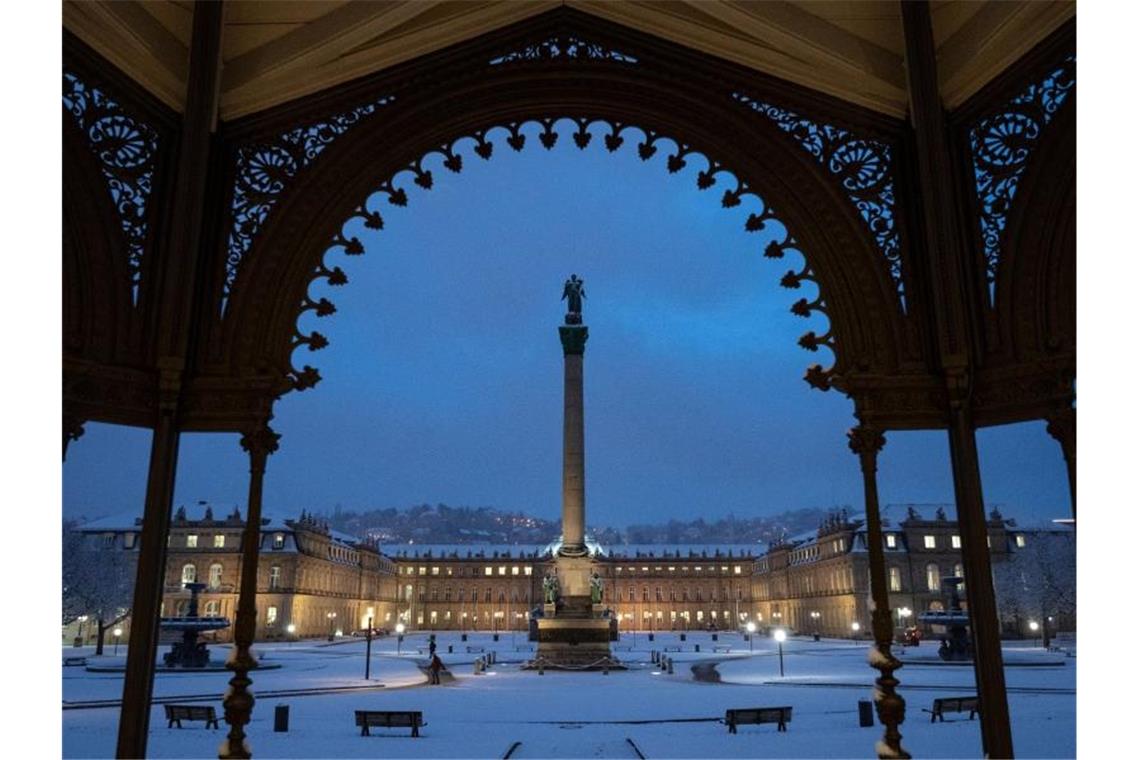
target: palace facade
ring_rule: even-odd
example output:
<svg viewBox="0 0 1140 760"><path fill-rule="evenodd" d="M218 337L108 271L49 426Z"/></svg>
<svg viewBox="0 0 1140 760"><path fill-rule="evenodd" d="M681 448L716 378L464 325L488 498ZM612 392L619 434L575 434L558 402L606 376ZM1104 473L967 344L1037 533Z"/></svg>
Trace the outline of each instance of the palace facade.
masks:
<svg viewBox="0 0 1140 760"><path fill-rule="evenodd" d="M410 630L526 631L530 611L542 600L542 578L552 569L555 546L385 546L338 532L304 512L296 519L262 519L257 604L257 638L262 639L347 635L369 626L391 630L400 621ZM870 630L870 600L868 554L863 520L840 510L813 531L781 539L762 551L758 545L683 548L664 546L591 547L604 581L604 598L625 630L735 629L753 621L761 631L774 627L829 636L851 636ZM891 606L900 627L914 624L918 612L943 608L942 578L963 575L957 524L941 507L888 506L884 510L884 538ZM163 616L185 615L190 596L184 584L201 581L200 614L235 618L244 522L237 510L217 518L208 507L196 520L180 507L173 519L167 553ZM1021 529L994 510L988 524L991 558L998 563L1036 538L1042 531ZM80 529L109 550L136 551L139 523L98 519ZM229 631L219 631L218 640L227 640Z"/></svg>

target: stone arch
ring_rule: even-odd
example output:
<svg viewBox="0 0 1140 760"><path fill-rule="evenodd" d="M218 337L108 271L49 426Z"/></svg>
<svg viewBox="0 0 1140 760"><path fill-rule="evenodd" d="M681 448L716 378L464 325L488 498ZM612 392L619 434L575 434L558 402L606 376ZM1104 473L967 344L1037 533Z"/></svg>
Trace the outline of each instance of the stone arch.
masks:
<svg viewBox="0 0 1140 760"><path fill-rule="evenodd" d="M713 163L708 172L730 170L738 182L759 192L790 232L818 284L837 348L833 381L841 389L848 374L894 374L907 359L904 317L884 260L840 188L811 158L773 125L733 103L731 97L713 97L704 89L623 66L502 67L476 79L458 80L413 99L399 99L332 144L286 194L246 258L234 284L221 334L218 371L231 375L286 379L291 373L296 322L325 251L368 196L432 152L448 152L457 142L496 126L568 118L631 126L666 137L705 155ZM277 384L279 393L292 389L292 381Z"/></svg>

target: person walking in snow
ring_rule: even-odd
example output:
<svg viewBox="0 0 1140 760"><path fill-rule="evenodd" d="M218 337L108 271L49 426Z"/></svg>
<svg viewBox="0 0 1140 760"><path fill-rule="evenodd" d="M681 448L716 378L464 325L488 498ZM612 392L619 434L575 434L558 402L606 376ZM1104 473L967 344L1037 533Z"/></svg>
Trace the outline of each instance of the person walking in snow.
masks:
<svg viewBox="0 0 1140 760"><path fill-rule="evenodd" d="M433 685L438 685L441 683L440 678L440 672L444 666L438 655L433 653L429 669L430 669L430 679L429 683Z"/></svg>

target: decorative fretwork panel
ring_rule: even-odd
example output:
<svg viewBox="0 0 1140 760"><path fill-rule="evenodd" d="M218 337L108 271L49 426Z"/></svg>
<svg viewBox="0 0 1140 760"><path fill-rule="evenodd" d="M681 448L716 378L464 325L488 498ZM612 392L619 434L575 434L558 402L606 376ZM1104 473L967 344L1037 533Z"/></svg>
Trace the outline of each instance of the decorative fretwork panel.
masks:
<svg viewBox="0 0 1140 760"><path fill-rule="evenodd" d="M901 299L904 294L900 237L896 222L896 203L891 146L879 140L858 136L843 128L817 122L790 111L740 93L734 93L733 98L766 117L795 140L836 178L868 227L879 249L887 260L889 272Z"/></svg>
<svg viewBox="0 0 1140 760"><path fill-rule="evenodd" d="M972 156L981 247L986 263L987 277L992 289L1001 257L1002 237L1017 188L1031 155L1045 128L1064 103L1076 82L1075 55L1070 55L1038 82L1032 84L1000 108L979 119L968 131Z"/></svg>
<svg viewBox="0 0 1140 760"><path fill-rule="evenodd" d="M438 157L449 173L460 174L466 162L462 150L469 150L481 160L490 160L501 144L518 153L536 140L545 150L552 150L570 126L570 138L579 151L598 144L595 135L601 137L601 145L609 154L632 144L642 162L664 153L664 167L671 175L683 171L691 161L697 161L696 188L702 192L719 185L724 188L719 202L725 210L739 207L746 202L755 208L744 221L744 229L764 238L762 253L768 259L783 259L787 254L802 261L802 266L788 270L779 281L781 286L794 291L811 285L817 293L797 299L789 308L792 314L805 320L818 313L828 321L828 328L821 334L809 330L797 340L801 348L814 353L823 348L837 356L838 348L821 285L799 245L778 216L776 211L760 194L718 160L700 153L695 147L652 130L603 119L577 116L566 116L507 122L456 139L428 152L387 178L356 208L330 242L326 255L335 251L350 257L365 255L365 243L347 227L357 219L365 230L381 231L385 223L375 205L386 201L391 206L406 207L410 199L407 190L395 185L396 174L411 173L411 182L423 191L430 191L437 182L431 170L424 167L428 158ZM308 288L298 308L298 321L309 312L322 319L336 313L336 306L326 298L313 299ZM313 272L311 282L321 281L334 288L348 284L348 276L340 266L330 266L322 259ZM310 353L328 347L329 340L319 331L303 332L298 325L292 338L292 351L305 347ZM304 363L300 369L293 366L288 374L294 390L302 391L315 386L322 379L318 369ZM825 391L831 389L836 368L813 364L807 370L803 379L814 388Z"/></svg>
<svg viewBox="0 0 1140 760"><path fill-rule="evenodd" d="M63 75L63 106L74 118L85 136L104 176L127 241L127 261L133 300L137 302L142 260L147 247L148 229L148 201L152 191L159 137L156 130L126 111L121 105L102 91L84 82L74 73L65 71Z"/></svg>
<svg viewBox="0 0 1140 760"><path fill-rule="evenodd" d="M634 64L638 62L635 57L608 47L599 43L585 41L574 35L567 34L549 38L543 41L492 59L488 62L493 65L520 61L565 60L592 60Z"/></svg>
<svg viewBox="0 0 1140 760"><path fill-rule="evenodd" d="M241 264L274 205L297 174L314 160L337 138L363 119L394 100L391 95L344 113L287 131L270 142L247 145L238 149L231 213L231 222L227 239L226 273L223 290L223 310Z"/></svg>

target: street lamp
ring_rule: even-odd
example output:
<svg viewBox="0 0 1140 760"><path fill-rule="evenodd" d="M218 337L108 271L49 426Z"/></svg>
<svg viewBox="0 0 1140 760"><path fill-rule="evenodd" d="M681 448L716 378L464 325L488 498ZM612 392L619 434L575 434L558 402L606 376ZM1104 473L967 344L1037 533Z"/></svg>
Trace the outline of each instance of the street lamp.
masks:
<svg viewBox="0 0 1140 760"><path fill-rule="evenodd" d="M746 625L750 646L750 654L753 650L753 637L755 633L756 629L756 624L750 620Z"/></svg>
<svg viewBox="0 0 1140 760"><path fill-rule="evenodd" d="M859 635L860 627L861 627L859 622L855 621L856 622L852 622L851 626L853 633L853 638L858 639Z"/></svg>
<svg viewBox="0 0 1140 760"><path fill-rule="evenodd" d="M817 638L820 635L819 622L822 613L814 610L810 612L810 616L813 622L813 627Z"/></svg>
<svg viewBox="0 0 1140 760"><path fill-rule="evenodd" d="M113 629L113 633L115 640L114 655L117 655L117 651L119 643L120 638L122 634L122 627L117 627Z"/></svg>
<svg viewBox="0 0 1140 760"><path fill-rule="evenodd" d="M395 627L397 635L397 654L399 655L401 650L401 646L403 639L403 635L406 628L403 622L398 622Z"/></svg>
<svg viewBox="0 0 1140 760"><path fill-rule="evenodd" d="M787 635L785 629L776 629L773 635L777 642L778 646L780 669L780 676L784 678L784 663L782 647Z"/></svg>
<svg viewBox="0 0 1140 760"><path fill-rule="evenodd" d="M335 619L337 616L337 612L329 612L325 614L329 622L329 630L328 641L333 641L335 637L334 628L335 623Z"/></svg>
<svg viewBox="0 0 1140 760"><path fill-rule="evenodd" d="M83 634L83 625L88 619L88 615L82 615L77 618L79 624L76 637L73 643L74 647L81 647L84 641Z"/></svg>
<svg viewBox="0 0 1140 760"><path fill-rule="evenodd" d="M1033 638L1036 638L1037 631L1039 630L1039 624L1035 621L1030 621L1029 624L1030 629L1033 633Z"/></svg>

